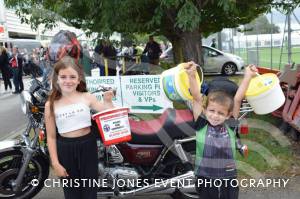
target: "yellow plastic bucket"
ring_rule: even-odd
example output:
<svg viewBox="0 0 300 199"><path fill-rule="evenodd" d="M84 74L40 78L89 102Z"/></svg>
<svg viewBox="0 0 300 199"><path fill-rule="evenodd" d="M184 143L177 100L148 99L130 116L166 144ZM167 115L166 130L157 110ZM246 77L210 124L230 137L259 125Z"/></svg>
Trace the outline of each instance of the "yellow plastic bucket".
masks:
<svg viewBox="0 0 300 199"><path fill-rule="evenodd" d="M193 99L189 89L190 88L188 76L186 72L185 73L184 64L186 64L187 63L182 63L175 67L167 70L165 71L161 74L161 88L163 88L163 90L168 99L172 101L180 101L191 100ZM200 88L203 80L203 73L200 67L196 75L196 79L199 86Z"/></svg>
<svg viewBox="0 0 300 199"><path fill-rule="evenodd" d="M279 79L278 78L275 74L271 73L265 73L267 74L260 75L252 79L246 92L246 98L256 114L267 114L272 112L276 110L281 107L284 103L285 101L285 97L279 83Z"/></svg>

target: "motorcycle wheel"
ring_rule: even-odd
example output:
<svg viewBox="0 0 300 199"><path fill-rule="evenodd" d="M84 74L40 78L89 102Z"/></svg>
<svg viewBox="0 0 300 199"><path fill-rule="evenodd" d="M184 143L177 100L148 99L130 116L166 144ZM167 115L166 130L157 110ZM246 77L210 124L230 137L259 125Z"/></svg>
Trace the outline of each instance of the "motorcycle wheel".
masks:
<svg viewBox="0 0 300 199"><path fill-rule="evenodd" d="M10 150L12 151L7 151L0 154L0 198L8 199L15 198L19 199L32 198L43 188L45 179L49 176L49 164L45 160L45 159L38 155L33 157L29 163L28 167L26 170L21 186L21 191L17 192L13 191L11 183L15 180L18 174L20 168L22 164L22 157L23 155L21 151L17 150ZM33 179L37 179L39 183L37 186L33 186L31 183Z"/></svg>
<svg viewBox="0 0 300 199"><path fill-rule="evenodd" d="M191 193L181 192L180 190L176 190L175 192L170 195L173 199L197 199L199 198L197 193L195 192ZM175 164L172 170L173 175L181 175L187 172L186 167L180 162L177 163L179 164ZM196 151L194 150L188 150L188 154L189 158L192 163L194 169L194 164L196 155ZM192 147L193 149L193 146Z"/></svg>

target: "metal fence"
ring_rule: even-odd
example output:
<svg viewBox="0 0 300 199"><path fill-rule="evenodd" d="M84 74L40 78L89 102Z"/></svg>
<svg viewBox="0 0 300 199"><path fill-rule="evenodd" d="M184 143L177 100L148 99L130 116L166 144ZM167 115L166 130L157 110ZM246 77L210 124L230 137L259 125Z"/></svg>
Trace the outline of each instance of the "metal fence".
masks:
<svg viewBox="0 0 300 199"><path fill-rule="evenodd" d="M221 32L210 36L203 41L204 44L210 45L213 38L220 42L218 42L217 48L223 51L238 55L244 59L246 64L254 64L273 69L283 69L285 64L292 63L300 64L300 8L298 8L288 14L284 14L274 10L270 13L264 15L269 21L269 25L273 24L281 29L279 33L274 32L274 27L270 29L268 33L262 34L260 29L261 25L259 21L255 20L250 26L245 25L234 29L225 29ZM253 33L248 33L250 29Z"/></svg>

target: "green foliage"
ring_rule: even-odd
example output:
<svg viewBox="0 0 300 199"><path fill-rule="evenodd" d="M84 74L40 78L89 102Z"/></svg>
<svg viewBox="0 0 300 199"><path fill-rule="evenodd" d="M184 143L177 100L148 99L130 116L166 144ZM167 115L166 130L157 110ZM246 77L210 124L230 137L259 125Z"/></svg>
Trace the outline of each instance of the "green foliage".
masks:
<svg viewBox="0 0 300 199"><path fill-rule="evenodd" d="M174 63L164 62L163 61L160 63L160 67L164 69L165 70L169 69L176 66Z"/></svg>
<svg viewBox="0 0 300 199"><path fill-rule="evenodd" d="M59 1L49 0L40 1L36 0L4 0L7 6L16 8L18 15L22 16L25 22L30 22L34 28L43 23L50 24L46 27L52 27L59 19L69 23L78 28L81 28L87 31L106 33L111 33L114 31L125 33L149 33L154 32L165 35L166 31L191 31L199 29L205 34L209 34L218 31L223 28L231 27L235 27L242 23L249 22L259 14L268 10L272 1L268 0L250 0L246 1L240 0L214 0L210 1L190 0L154 0L150 1L142 0L89 0L83 1L79 0L67 1L57 0ZM33 14L31 18L26 20L24 14Z"/></svg>
<svg viewBox="0 0 300 199"><path fill-rule="evenodd" d="M276 1L272 1L272 7L276 8L277 9L286 14L290 12L296 8L300 5L300 0L278 0Z"/></svg>
<svg viewBox="0 0 300 199"><path fill-rule="evenodd" d="M192 59L197 62L202 63L199 56L201 47L198 42L190 42L194 39L200 40L202 35L206 36L212 33L220 31L224 28L233 28L251 21L261 14L271 9L272 5L278 8L290 9L300 4L300 0L294 0L288 5L286 0L184 0L84 0L42 0L4 0L6 6L16 9L16 13L20 16L23 22L30 23L34 29L41 24L45 24L47 29L53 27L58 21L62 21L75 27L83 29L88 33L96 32L102 35L108 35L114 32L119 32L123 34L147 34L164 35L173 45L184 50L185 52L178 51L175 58L183 54L185 59ZM183 48L184 44L193 44L188 47ZM28 14L32 14L29 19Z"/></svg>
<svg viewBox="0 0 300 199"><path fill-rule="evenodd" d="M267 18L266 16L262 15L250 23L245 25L245 29L250 30L245 32L246 35L260 34L264 34L279 33L280 31L280 27L270 23Z"/></svg>
<svg viewBox="0 0 300 199"><path fill-rule="evenodd" d="M127 33L123 34L122 33L121 40L121 46L125 46L129 47L130 46L134 43L136 43L136 39L133 34L127 34L129 33L125 34Z"/></svg>
<svg viewBox="0 0 300 199"><path fill-rule="evenodd" d="M182 3L186 1L184 0L162 0L161 3L161 5L166 7L168 9L172 8L176 8L177 9L180 5Z"/></svg>
<svg viewBox="0 0 300 199"><path fill-rule="evenodd" d="M175 24L178 28L184 31L192 31L198 28L201 20L201 15L199 11L195 5L190 1L186 1L183 6L179 9L176 19L177 19L177 22Z"/></svg>
<svg viewBox="0 0 300 199"><path fill-rule="evenodd" d="M137 44L143 44L141 43L146 44L147 43L149 39L149 35L147 34L135 34L135 39L136 37Z"/></svg>

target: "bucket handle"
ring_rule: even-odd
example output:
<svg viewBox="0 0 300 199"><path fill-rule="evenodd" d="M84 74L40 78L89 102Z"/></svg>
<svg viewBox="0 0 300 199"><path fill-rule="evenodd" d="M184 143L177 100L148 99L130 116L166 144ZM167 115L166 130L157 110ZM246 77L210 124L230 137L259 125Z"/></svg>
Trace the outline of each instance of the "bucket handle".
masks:
<svg viewBox="0 0 300 199"><path fill-rule="evenodd" d="M262 74L261 76L257 71L256 74L259 79L264 85L265 86L270 87L270 86L269 82L268 84L265 83L265 79L262 78Z"/></svg>
<svg viewBox="0 0 300 199"><path fill-rule="evenodd" d="M203 71L201 65L197 64L196 63L196 67L200 69L201 73L200 81L203 82L204 80Z"/></svg>

